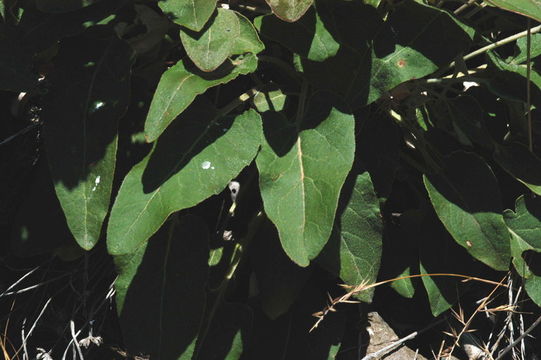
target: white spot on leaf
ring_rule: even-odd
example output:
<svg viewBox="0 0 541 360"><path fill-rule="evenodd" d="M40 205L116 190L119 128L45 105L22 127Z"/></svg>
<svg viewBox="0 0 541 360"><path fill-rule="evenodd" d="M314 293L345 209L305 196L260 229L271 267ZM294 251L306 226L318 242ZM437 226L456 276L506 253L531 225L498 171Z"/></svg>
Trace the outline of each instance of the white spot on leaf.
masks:
<svg viewBox="0 0 541 360"><path fill-rule="evenodd" d="M91 190L92 192L96 190L98 185L99 185L100 181L101 181L101 177L98 175L95 180L95 184Z"/></svg>
<svg viewBox="0 0 541 360"><path fill-rule="evenodd" d="M205 161L201 164L201 168L206 170L210 168L211 168L211 162L209 161Z"/></svg>

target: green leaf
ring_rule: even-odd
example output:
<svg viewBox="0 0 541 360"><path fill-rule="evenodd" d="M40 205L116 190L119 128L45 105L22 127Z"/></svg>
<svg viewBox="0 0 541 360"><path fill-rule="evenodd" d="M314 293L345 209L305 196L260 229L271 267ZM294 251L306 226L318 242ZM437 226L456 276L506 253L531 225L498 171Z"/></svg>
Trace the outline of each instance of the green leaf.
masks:
<svg viewBox="0 0 541 360"><path fill-rule="evenodd" d="M379 201L375 193L370 176L367 171L351 178L347 181L342 190L341 201L344 207L337 217L333 234L331 238L317 260L321 264L331 272L340 277L346 284L354 286L364 283L370 284L375 282L379 271L382 252L382 246L383 224L380 212ZM364 301L371 302L373 294L372 290L360 293L357 298Z"/></svg>
<svg viewBox="0 0 541 360"><path fill-rule="evenodd" d="M41 11L49 13L60 13L69 12L83 8L94 4L103 0L81 0L77 1L69 0L36 0L36 7Z"/></svg>
<svg viewBox="0 0 541 360"><path fill-rule="evenodd" d="M502 9L520 14L541 22L541 3L537 0L486 0L487 3L498 7Z"/></svg>
<svg viewBox="0 0 541 360"><path fill-rule="evenodd" d="M456 242L463 247L475 258L497 270L508 270L510 258L510 243L509 234L501 213L502 207L498 184L490 167L478 156L470 153L462 152L456 152L444 160L444 167L441 173L422 177L430 199L439 218Z"/></svg>
<svg viewBox="0 0 541 360"><path fill-rule="evenodd" d="M175 218L155 235L151 241L140 244L134 253L115 257L115 264L119 275L115 282L117 306L123 338L130 353L149 354L152 358L169 359L190 359L203 316L206 302L206 294L205 290L208 273L208 236L206 225L196 217L186 216L179 221Z"/></svg>
<svg viewBox="0 0 541 360"><path fill-rule="evenodd" d="M432 277L428 276L422 276L422 281L428 296L428 298L430 305L431 311L434 317L436 317L447 310L452 306L452 303L448 302L440 289L437 284ZM428 273L422 263L420 263L420 274L426 274Z"/></svg>
<svg viewBox="0 0 541 360"><path fill-rule="evenodd" d="M526 279L525 284L525 288L527 293L534 302L536 305L541 307L541 276L533 276L532 278L528 279Z"/></svg>
<svg viewBox="0 0 541 360"><path fill-rule="evenodd" d="M56 59L55 70L47 77L52 85L52 90L47 98L42 116L44 121L44 140L56 192L65 214L69 228L79 245L86 250L91 249L99 239L103 221L108 212L116 160L118 119L124 114L129 102L132 49L124 42L103 28L98 31L87 32L85 36L65 40Z"/></svg>
<svg viewBox="0 0 541 360"><path fill-rule="evenodd" d="M526 66L513 63L507 63L496 54L493 52L488 52L489 57L492 62L496 67L498 69L504 72L508 72L517 74L521 77L524 78L523 81L526 81L527 75L527 70ZM533 68L531 72L530 79L532 84L536 87L531 89L536 92L533 94L539 94L539 91L541 91L541 74L534 69ZM524 93L522 90L521 93ZM525 99L525 93L524 97Z"/></svg>
<svg viewBox="0 0 541 360"><path fill-rule="evenodd" d="M182 60L172 67L164 72L161 78L152 100L145 124L145 130L147 141L152 142L156 140L172 121L190 105L197 95L201 94L211 87L229 82L242 74L247 74L254 71L257 67L257 60L255 56L251 54L232 63L226 63L212 73L202 73L195 69L189 69Z"/></svg>
<svg viewBox="0 0 541 360"><path fill-rule="evenodd" d="M108 249L111 254L118 255L133 252L155 232L159 229L169 215L176 211L191 207L213 195L221 192L236 175L253 160L260 145L262 132L260 116L252 109L238 116L232 121L226 118L217 118L209 104L198 102L179 118L162 136L150 154L138 164L126 175L112 209L108 227Z"/></svg>
<svg viewBox="0 0 541 360"><path fill-rule="evenodd" d="M497 146L494 151L493 156L494 160L506 171L517 180L521 182L537 195L541 195L541 160L524 146L520 144L517 143L510 145Z"/></svg>
<svg viewBox="0 0 541 360"><path fill-rule="evenodd" d="M522 256L525 251L530 250L541 252L541 199L522 195L516 201L515 211L509 210L504 210L504 218L508 227L512 237L511 248L513 255L513 263L517 272L527 279L533 276L533 275L527 263Z"/></svg>
<svg viewBox="0 0 541 360"><path fill-rule="evenodd" d="M251 53L256 54L264 50L265 46L259 37L258 32L252 23L244 16L240 13L236 12L239 22L239 35L236 39L231 51L231 54L238 54Z"/></svg>
<svg viewBox="0 0 541 360"><path fill-rule="evenodd" d="M236 39L240 36L240 23L238 18L233 10L223 9L219 8L210 25L200 32L195 32L185 29L180 29L180 37L183 45L189 57L199 69L206 72L213 71L225 61L232 53L233 48L236 43Z"/></svg>
<svg viewBox="0 0 541 360"><path fill-rule="evenodd" d="M265 0L272 10L275 15L281 19L288 22L294 22L301 18L310 7L314 0Z"/></svg>
<svg viewBox="0 0 541 360"><path fill-rule="evenodd" d="M166 0L158 2L158 5L164 13L168 16L177 24L195 31L200 31L205 25L213 13L216 7L217 0Z"/></svg>
<svg viewBox="0 0 541 360"><path fill-rule="evenodd" d="M317 61L322 61L336 55L340 45L326 28L319 16L314 9L310 9L300 20L294 23L284 23L272 15L260 16L253 21L255 25L262 35L280 43L292 51L310 60Z"/></svg>
<svg viewBox="0 0 541 360"><path fill-rule="evenodd" d="M262 113L268 111L283 111L284 107L287 97L280 89L276 90L272 90L267 92L258 92L252 99L254 105L257 110Z"/></svg>
<svg viewBox="0 0 541 360"><path fill-rule="evenodd" d="M354 138L354 118L333 108L314 107L304 120L304 124L310 124L310 128L298 129L288 124L284 118L271 119L265 125L266 139L256 161L260 173L259 184L266 214L278 229L282 246L289 257L300 266L307 266L310 260L316 257L326 243L331 233L340 190L352 165L355 145Z"/></svg>
<svg viewBox="0 0 541 360"><path fill-rule="evenodd" d="M471 33L455 22L451 16L445 11L409 1L401 3L384 22L374 7L363 5L358 1L350 2L320 1L317 7L318 13L327 29L341 45L336 55L320 62L303 59L302 65L306 76L315 86L332 91L344 97L347 102L356 108L376 100L400 83L425 76L453 60L457 55L468 49L471 43Z"/></svg>
<svg viewBox="0 0 541 360"><path fill-rule="evenodd" d="M279 238L276 230L271 222L267 221L261 228L251 244L252 248L250 260L255 276L257 287L261 301L261 308L270 319L275 319L287 312L301 293L303 287L312 272L310 268L302 268L293 263L285 253L281 247Z"/></svg>
<svg viewBox="0 0 541 360"><path fill-rule="evenodd" d="M519 51L515 55L509 59L506 59L506 63L518 65L527 62L527 37L523 37L517 40L516 45ZM533 59L541 54L541 33L531 34L531 49L530 47L531 55L530 53L531 59Z"/></svg>
<svg viewBox="0 0 541 360"><path fill-rule="evenodd" d="M411 278L406 278L398 280L391 282L391 287L399 294L404 297L408 298L412 298L415 293L415 288ZM411 270L408 266L404 271L397 276L397 278L409 276L411 275Z"/></svg>

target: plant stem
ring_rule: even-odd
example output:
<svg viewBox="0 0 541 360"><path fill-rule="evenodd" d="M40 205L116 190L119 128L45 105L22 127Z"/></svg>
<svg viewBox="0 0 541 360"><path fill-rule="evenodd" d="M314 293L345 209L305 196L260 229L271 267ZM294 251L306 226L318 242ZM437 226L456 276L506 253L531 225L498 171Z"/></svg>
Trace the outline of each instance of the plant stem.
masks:
<svg viewBox="0 0 541 360"><path fill-rule="evenodd" d="M528 133L528 144L530 152L533 152L533 131L531 111L531 38L532 32L530 19L528 17L527 27L528 25L527 34L527 63L526 61L527 67L527 80L526 84L527 100L526 107L527 105L527 111Z"/></svg>
<svg viewBox="0 0 541 360"><path fill-rule="evenodd" d="M470 59L476 56L487 52L526 36L529 34L533 34L537 33L541 31L541 25L535 27L516 34L510 36L478 49L464 56L463 59L465 61ZM455 60L448 65L438 71L435 77L439 77L439 76L455 67L456 63Z"/></svg>

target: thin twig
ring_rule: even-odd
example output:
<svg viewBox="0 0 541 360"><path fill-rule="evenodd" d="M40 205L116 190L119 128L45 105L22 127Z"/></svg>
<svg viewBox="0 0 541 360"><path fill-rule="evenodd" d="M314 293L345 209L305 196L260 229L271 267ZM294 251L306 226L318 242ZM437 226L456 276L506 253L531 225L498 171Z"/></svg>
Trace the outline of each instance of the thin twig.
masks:
<svg viewBox="0 0 541 360"><path fill-rule="evenodd" d="M505 348L499 355L495 360L500 360L512 349L518 344L536 328L541 322L541 316L539 316L529 328L523 333L512 343Z"/></svg>
<svg viewBox="0 0 541 360"><path fill-rule="evenodd" d="M528 33L533 34L541 31L541 25L535 27L516 34L510 36L478 49L464 56L463 59L465 61L470 59L478 55L482 54L499 47L519 39L528 35ZM455 60L448 65L444 67L437 72L435 78L455 67L456 63Z"/></svg>
<svg viewBox="0 0 541 360"><path fill-rule="evenodd" d="M528 27L527 32L527 63L526 61L527 67L527 72L526 76L527 82L526 81L527 101L527 111L528 133L528 144L530 152L533 152L533 131L531 111L531 50L531 37L532 33L531 24L530 18L528 18L527 27Z"/></svg>
<svg viewBox="0 0 541 360"><path fill-rule="evenodd" d="M321 311L315 313L312 315L318 319L310 330L310 332L317 328L326 315L330 312L336 311L334 307L335 306L340 303L356 303L359 301L350 300L351 297L361 292L387 283L394 282L399 280L423 277L429 276L430 277L454 277L463 278L463 281L477 281L494 285L506 287L506 285L502 285L501 281L497 282L489 280L471 276L459 274L445 273L433 273L429 274L417 274L404 276L386 280L370 284L364 282L356 286L342 285L345 289L350 289L350 291L343 295L330 300L330 303Z"/></svg>

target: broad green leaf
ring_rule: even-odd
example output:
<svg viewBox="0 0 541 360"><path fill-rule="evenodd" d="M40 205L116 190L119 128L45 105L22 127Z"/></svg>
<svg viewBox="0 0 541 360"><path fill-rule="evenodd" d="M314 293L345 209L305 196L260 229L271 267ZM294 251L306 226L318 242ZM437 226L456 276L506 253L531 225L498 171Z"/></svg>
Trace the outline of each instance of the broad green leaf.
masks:
<svg viewBox="0 0 541 360"><path fill-rule="evenodd" d="M536 305L541 307L541 276L533 276L532 278L528 279L525 280L525 288L527 293L534 302Z"/></svg>
<svg viewBox="0 0 541 360"><path fill-rule="evenodd" d="M62 42L60 51L56 58L55 69L47 78L53 86L43 111L45 145L57 196L62 206L69 227L78 244L86 250L91 249L99 239L103 221L108 212L116 160L118 119L124 114L129 102L132 50L127 44L108 31L90 31L81 37L71 38Z"/></svg>
<svg viewBox="0 0 541 360"><path fill-rule="evenodd" d="M524 251L531 250L541 252L541 202L539 198L533 198L524 195L519 197L516 201L515 211L509 210L504 210L504 218L512 236L511 247L513 254L513 263L517 271L522 276L526 278L532 277L533 275L523 257Z"/></svg>
<svg viewBox="0 0 541 360"><path fill-rule="evenodd" d="M253 269L262 309L270 319L275 319L287 312L297 299L312 272L310 268L302 268L295 264L290 259L284 252L281 246L277 231L274 226L270 221L266 221L252 241L251 245L250 262Z"/></svg>
<svg viewBox="0 0 541 360"><path fill-rule="evenodd" d="M280 43L292 51L310 60L317 61L322 61L336 55L340 45L326 28L324 24L315 10L311 8L299 21L292 23L285 23L271 15L261 16L254 20L255 25L262 35Z"/></svg>
<svg viewBox="0 0 541 360"><path fill-rule="evenodd" d="M319 63L305 58L302 63L305 74L312 83L319 88L330 90L344 97L346 101L356 107L373 102L400 83L425 76L453 60L457 55L469 48L471 41L471 33L455 22L451 16L445 11L409 1L401 3L384 22L374 7L355 2L320 1L317 7L318 13L327 29L341 46L335 55Z"/></svg>
<svg viewBox="0 0 541 360"><path fill-rule="evenodd" d="M497 270L508 270L510 258L510 243L509 234L501 213L502 206L497 181L490 167L478 156L470 153L462 152L456 152L444 160L444 168L441 173L423 177L425 186L428 192L430 200L440 220L457 243L462 246L475 258Z"/></svg>
<svg viewBox="0 0 541 360"><path fill-rule="evenodd" d="M314 100L312 111L307 114L302 123L312 126L302 129L298 129L290 125L282 118L273 119L265 124L266 139L256 161L260 175L259 180L260 188L266 214L277 227L282 245L287 255L300 266L307 266L310 260L316 257L328 240L332 229L340 190L352 165L355 145L354 138L354 118L334 108L318 107Z"/></svg>
<svg viewBox="0 0 541 360"><path fill-rule="evenodd" d="M502 9L520 14L541 22L541 2L538 0L486 0L487 3L498 7Z"/></svg>
<svg viewBox="0 0 541 360"><path fill-rule="evenodd" d="M126 175L112 209L108 227L107 242L109 252L114 255L126 254L134 251L154 233L158 230L171 213L191 207L213 195L221 192L236 175L253 160L260 145L262 133L260 115L254 110L249 110L238 116L232 121L226 118L217 118L209 104L196 103L184 114L162 135L150 154L138 164Z"/></svg>
<svg viewBox="0 0 541 360"><path fill-rule="evenodd" d="M500 70L517 74L524 78L524 81L526 81L527 75L527 70L526 66L513 63L507 63L496 54L492 52L488 52L489 57L493 64ZM538 94L541 90L541 75L534 67L531 72L530 78L531 82L535 87L532 86L532 91L536 91L533 95ZM525 97L525 91L520 93L524 93L524 99ZM523 88L525 89L525 85Z"/></svg>
<svg viewBox="0 0 541 360"><path fill-rule="evenodd" d="M208 234L205 224L197 218L189 215L178 220L174 219L154 236L151 241L143 243L131 254L114 257L114 261L119 275L115 283L117 307L124 341L130 353L149 354L152 358L167 359L190 359L203 316L206 302L206 294L205 290L208 273Z"/></svg>
<svg viewBox="0 0 541 360"><path fill-rule="evenodd" d="M83 8L94 4L98 2L104 0L80 0L76 1L72 0L36 0L36 7L41 11L49 13L60 13L69 12Z"/></svg>
<svg viewBox="0 0 541 360"><path fill-rule="evenodd" d="M408 298L412 298L415 293L415 288L411 278L406 278L398 280L391 282L391 287L399 294L404 297ZM411 270L408 266L404 271L397 276L397 278L409 276L411 275Z"/></svg>
<svg viewBox="0 0 541 360"><path fill-rule="evenodd" d="M32 72L32 53L21 46L22 39L19 32L12 27L0 23L0 47L3 51L0 51L0 90L5 90L17 92L32 90L37 84L38 76Z"/></svg>
<svg viewBox="0 0 541 360"><path fill-rule="evenodd" d="M506 60L507 63L512 64L518 65L527 62L527 37L523 37L517 40L516 44L518 51L514 56ZM531 34L531 49L530 47L531 55L531 59L533 59L541 54L541 33Z"/></svg>
<svg viewBox="0 0 541 360"><path fill-rule="evenodd" d="M217 0L166 0L164 1L159 1L158 5L164 13L166 15L172 19L176 24L183 26L194 31L199 31L204 27L216 8Z"/></svg>
<svg viewBox="0 0 541 360"><path fill-rule="evenodd" d="M379 205L379 201L375 193L370 176L367 171L351 178L352 181L347 181L342 190L341 202L344 207L339 213L335 222L335 227L331 238L317 260L321 264L330 271L340 277L346 284L354 286L361 284L370 284L375 282L379 271L382 252L383 223ZM372 301L373 290L360 293L356 298L368 302Z"/></svg>
<svg viewBox="0 0 541 360"><path fill-rule="evenodd" d="M226 63L212 73L203 73L195 69L189 69L183 60L164 72L161 78L153 97L145 124L145 130L147 141L152 142L156 140L172 121L190 105L197 95L201 94L211 87L229 82L242 74L247 74L254 71L257 67L257 60L255 56L251 54L232 63Z"/></svg>
<svg viewBox="0 0 541 360"><path fill-rule="evenodd" d="M259 37L258 32L252 23L244 16L240 13L236 12L239 22L239 35L236 39L231 51L231 54L235 54L235 55L247 53L251 53L256 54L264 50L265 46Z"/></svg>
<svg viewBox="0 0 541 360"><path fill-rule="evenodd" d="M239 19L233 10L223 9L217 9L217 15L211 21L210 25L200 32L195 32L185 29L180 29L180 37L183 45L189 57L199 69L206 72L213 71L225 61L231 54L237 38L240 36L240 24Z"/></svg>
<svg viewBox="0 0 541 360"><path fill-rule="evenodd" d="M301 18L310 7L314 0L265 0L272 10L275 15L281 19L288 22L294 22Z"/></svg>
<svg viewBox="0 0 541 360"><path fill-rule="evenodd" d="M494 160L506 171L517 180L521 182L537 195L541 195L541 160L524 146L520 144L516 143L517 144L497 146L494 151L493 156Z"/></svg>
<svg viewBox="0 0 541 360"><path fill-rule="evenodd" d="M424 276L420 279L422 279L423 284L427 293L431 311L433 316L436 317L447 310L452 306L452 303L448 302L438 285L432 277ZM420 274L426 274L428 273L422 263L420 263Z"/></svg>
<svg viewBox="0 0 541 360"><path fill-rule="evenodd" d="M262 113L268 111L283 111L287 96L279 89L277 90L273 90L266 92L259 91L252 99L254 105L257 110Z"/></svg>

